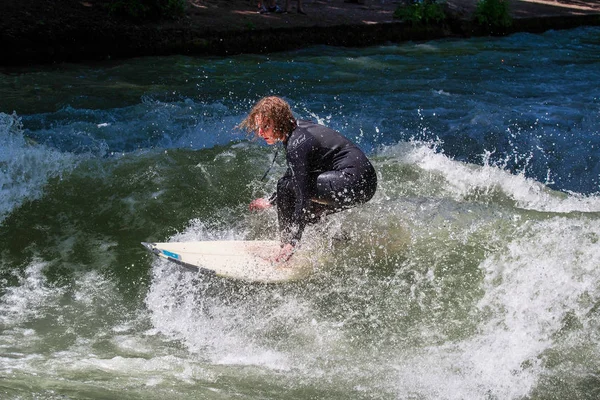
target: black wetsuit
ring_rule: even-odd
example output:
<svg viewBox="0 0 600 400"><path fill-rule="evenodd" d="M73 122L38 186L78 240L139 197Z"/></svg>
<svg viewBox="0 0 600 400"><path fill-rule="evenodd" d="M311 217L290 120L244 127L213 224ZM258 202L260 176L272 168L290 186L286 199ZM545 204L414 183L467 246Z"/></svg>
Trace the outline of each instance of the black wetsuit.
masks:
<svg viewBox="0 0 600 400"><path fill-rule="evenodd" d="M307 121L299 120L297 128L293 131L284 143L288 168L283 177L279 179L277 186L276 202L282 242L296 244L300 239L307 223L315 222L319 217L364 203L371 199L376 191L377 179L374 168L363 152L353 143L339 133L324 126Z"/></svg>

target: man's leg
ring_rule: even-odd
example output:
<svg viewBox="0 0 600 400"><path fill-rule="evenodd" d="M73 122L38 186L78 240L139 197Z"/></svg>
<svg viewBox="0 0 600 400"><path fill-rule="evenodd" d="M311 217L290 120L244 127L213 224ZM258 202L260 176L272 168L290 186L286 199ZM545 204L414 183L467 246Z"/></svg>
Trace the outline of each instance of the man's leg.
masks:
<svg viewBox="0 0 600 400"><path fill-rule="evenodd" d="M352 207L356 205L364 203L371 199L375 192L376 188L376 177L369 178L368 174L366 178L353 171L350 173L343 171L329 171L321 174L317 177L317 192L314 201L340 210Z"/></svg>

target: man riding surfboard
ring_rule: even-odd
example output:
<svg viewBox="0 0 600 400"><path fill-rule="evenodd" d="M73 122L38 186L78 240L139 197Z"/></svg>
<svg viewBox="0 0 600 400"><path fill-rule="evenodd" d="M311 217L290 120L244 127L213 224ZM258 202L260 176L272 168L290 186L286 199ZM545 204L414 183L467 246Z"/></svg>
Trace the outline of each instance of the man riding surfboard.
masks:
<svg viewBox="0 0 600 400"><path fill-rule="evenodd" d="M270 96L262 99L254 106L247 117L240 123L239 127L249 132L254 132L271 146L281 141L286 152L287 171L278 181L276 193L269 198L260 198L250 202L250 210L264 210L276 204L282 249L274 259L278 262L283 262L289 259L298 243L307 224L317 222L322 216L351 208L369 201L375 193L377 185L377 176L374 168L362 150L348 139L333 129L305 120L297 120L293 115L289 104L280 97Z"/></svg>

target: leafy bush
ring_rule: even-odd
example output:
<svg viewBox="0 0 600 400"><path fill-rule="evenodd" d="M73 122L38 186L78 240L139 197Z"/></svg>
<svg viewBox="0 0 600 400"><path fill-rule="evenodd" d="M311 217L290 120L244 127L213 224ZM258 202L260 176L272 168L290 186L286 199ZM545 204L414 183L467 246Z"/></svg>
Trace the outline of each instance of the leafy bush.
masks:
<svg viewBox="0 0 600 400"><path fill-rule="evenodd" d="M474 15L474 19L477 24L488 27L492 30L502 30L511 26L512 24L512 18L509 13L509 8L507 0L481 0L477 3L477 7Z"/></svg>
<svg viewBox="0 0 600 400"><path fill-rule="evenodd" d="M138 21L143 21L165 19L171 19L183 15L186 4L186 0L113 0L109 5L110 14L120 15Z"/></svg>
<svg viewBox="0 0 600 400"><path fill-rule="evenodd" d="M402 4L394 11L394 18L400 19L414 25L419 24L423 24L425 25L433 23L439 23L446 19L446 15L444 10L443 3L439 2L436 0L417 0L409 4Z"/></svg>

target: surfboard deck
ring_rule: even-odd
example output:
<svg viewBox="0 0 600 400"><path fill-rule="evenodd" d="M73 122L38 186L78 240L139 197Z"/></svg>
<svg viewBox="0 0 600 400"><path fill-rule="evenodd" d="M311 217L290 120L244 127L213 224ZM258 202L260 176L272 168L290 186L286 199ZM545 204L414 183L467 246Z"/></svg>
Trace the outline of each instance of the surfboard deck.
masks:
<svg viewBox="0 0 600 400"><path fill-rule="evenodd" d="M205 241L161 243L141 243L150 251L160 257L176 263L188 269L222 277L247 281L269 283L293 281L307 276L311 270L310 262L299 250L286 263L276 263L270 260L280 249L280 243L276 241L262 241Z"/></svg>

